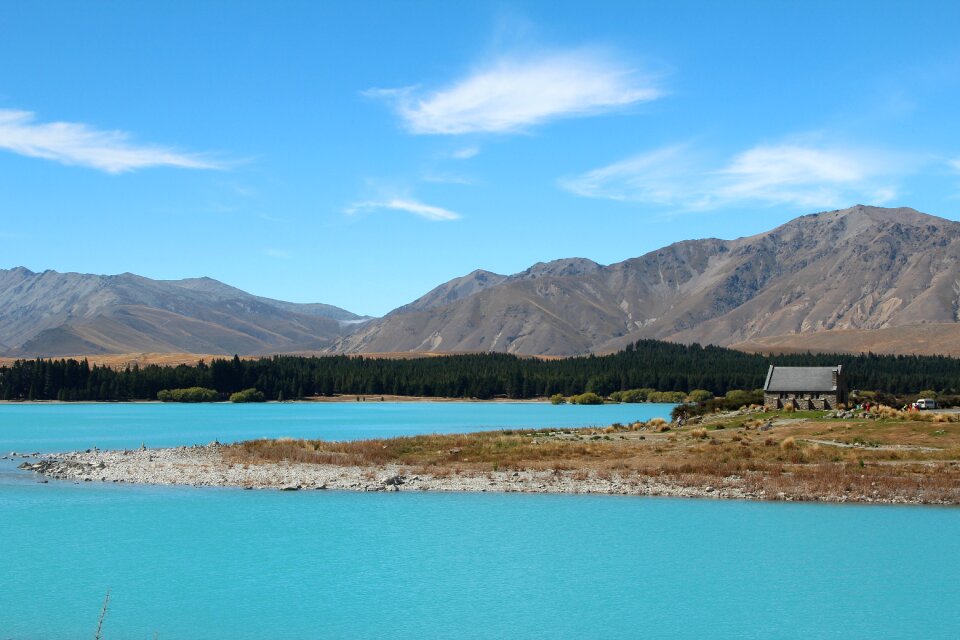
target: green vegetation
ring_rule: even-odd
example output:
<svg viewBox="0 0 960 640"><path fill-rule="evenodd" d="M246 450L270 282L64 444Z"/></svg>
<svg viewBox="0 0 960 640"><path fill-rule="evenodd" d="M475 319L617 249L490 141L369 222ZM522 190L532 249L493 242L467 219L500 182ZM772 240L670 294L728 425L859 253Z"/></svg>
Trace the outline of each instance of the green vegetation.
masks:
<svg viewBox="0 0 960 640"><path fill-rule="evenodd" d="M645 388L640 389L631 389L623 391L616 391L610 394L610 398L613 402L626 403L634 403L647 402L649 395L656 392L656 389Z"/></svg>
<svg viewBox="0 0 960 640"><path fill-rule="evenodd" d="M219 395L216 390L200 387L191 387L189 388L167 389L162 390L157 393L157 399L166 402L181 402L185 403L212 402L219 400Z"/></svg>
<svg viewBox="0 0 960 640"><path fill-rule="evenodd" d="M567 400L563 395L558 393L551 396L550 399L551 404L555 405L559 405L566 404Z"/></svg>
<svg viewBox="0 0 960 640"><path fill-rule="evenodd" d="M695 389L688 394L687 401L695 403L704 402L712 398L713 394L709 391L702 389Z"/></svg>
<svg viewBox="0 0 960 640"><path fill-rule="evenodd" d="M720 411L730 411L739 409L744 406L763 405L763 392L761 388L752 391L736 390L727 391L726 396L698 401L693 400L693 393L686 404L678 404L672 411L672 418L699 416Z"/></svg>
<svg viewBox="0 0 960 640"><path fill-rule="evenodd" d="M603 398L597 394L592 392L587 392L585 393L571 396L569 399L570 404L583 405L599 405L604 403Z"/></svg>
<svg viewBox="0 0 960 640"><path fill-rule="evenodd" d="M0 368L0 400L115 400L154 399L160 390L199 387L213 389L223 397L250 388L257 388L268 398L293 399L318 395L393 395L474 398L506 397L516 399L594 393L604 398L621 391L621 401L672 401L657 393L673 392L683 396L702 389L719 397L702 402L733 405L737 400L724 398L729 391L762 387L769 363L785 366L818 366L842 364L847 371L850 389L878 390L877 400L891 405L890 394L910 394L919 389L939 389L938 400L949 403L951 395L960 392L960 359L936 356L822 355L799 354L770 357L697 344L687 346L644 339L615 354L546 360L502 354L474 354L404 359L389 359L340 356L318 357L280 356L250 360L224 358L192 366L135 366L121 369L92 365L84 360L22 360Z"/></svg>
<svg viewBox="0 0 960 640"><path fill-rule="evenodd" d="M260 391L255 388L249 388L238 392L232 393L229 397L229 401L232 403L241 403L262 402L266 401L265 395Z"/></svg>

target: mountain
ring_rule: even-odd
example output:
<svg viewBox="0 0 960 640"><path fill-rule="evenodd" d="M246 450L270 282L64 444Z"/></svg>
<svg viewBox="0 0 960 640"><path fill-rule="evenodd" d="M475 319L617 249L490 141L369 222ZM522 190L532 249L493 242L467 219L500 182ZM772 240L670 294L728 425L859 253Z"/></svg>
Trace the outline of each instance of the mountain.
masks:
<svg viewBox="0 0 960 640"><path fill-rule="evenodd" d="M602 265L581 257L536 264L513 276L478 270L445 283L377 320L328 305L290 303L252 295L208 277L163 282L129 274L109 276L53 272L35 273L21 267L0 271L0 357L143 353L259 354L293 352L363 353L493 351L546 356L608 352L641 338L730 346L749 351L873 351L889 353L947 353L960 356L960 223L902 208L857 207L803 216L765 233L733 240L709 239L683 241L616 264Z"/></svg>
<svg viewBox="0 0 960 640"><path fill-rule="evenodd" d="M437 351L495 351L541 355L567 355L609 351L641 338L733 345L789 344L790 349L803 349L808 336L847 330L859 330L857 348L870 345L869 332L883 329L884 348L893 352L930 352L915 341L926 325L938 325L935 340L924 342L934 350L960 336L960 223L901 208L857 207L803 216L765 233L734 240L706 239L681 242L607 267L582 258L540 263L510 277L479 271L442 285L416 301L340 339L330 350L352 352Z"/></svg>
<svg viewBox="0 0 960 640"><path fill-rule="evenodd" d="M47 356L139 352L167 352L249 354L323 350L368 319L336 307L320 304L297 304L257 297L209 278L168 281L153 280L129 273L109 276L49 271L38 273L21 267L0 271L0 354L10 356Z"/></svg>

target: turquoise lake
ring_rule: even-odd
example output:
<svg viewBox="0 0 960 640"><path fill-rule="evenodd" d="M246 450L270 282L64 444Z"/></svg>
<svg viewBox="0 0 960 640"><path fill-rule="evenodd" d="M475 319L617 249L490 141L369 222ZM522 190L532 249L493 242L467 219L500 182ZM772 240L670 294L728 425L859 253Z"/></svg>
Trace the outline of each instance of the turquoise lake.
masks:
<svg viewBox="0 0 960 640"><path fill-rule="evenodd" d="M4 460L0 469L0 639L92 638L105 591L112 593L103 639L326 638L960 638L960 510L947 508L821 505L594 496L254 491L39 482ZM0 451L176 444L276 435L344 438L521 426L569 426L632 420L627 411L668 411L670 406L553 407L549 405L449 403L406 405L171 406L167 405L0 405Z"/></svg>

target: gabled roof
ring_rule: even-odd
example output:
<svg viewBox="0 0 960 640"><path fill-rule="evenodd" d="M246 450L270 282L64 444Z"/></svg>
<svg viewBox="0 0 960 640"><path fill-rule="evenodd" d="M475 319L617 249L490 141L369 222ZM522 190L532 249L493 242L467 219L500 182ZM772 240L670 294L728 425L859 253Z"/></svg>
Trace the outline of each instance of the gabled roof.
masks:
<svg viewBox="0 0 960 640"><path fill-rule="evenodd" d="M842 366L830 367L778 367L771 365L768 372L764 390L774 392L825 392L836 391L837 387L833 380L833 373L841 374Z"/></svg>

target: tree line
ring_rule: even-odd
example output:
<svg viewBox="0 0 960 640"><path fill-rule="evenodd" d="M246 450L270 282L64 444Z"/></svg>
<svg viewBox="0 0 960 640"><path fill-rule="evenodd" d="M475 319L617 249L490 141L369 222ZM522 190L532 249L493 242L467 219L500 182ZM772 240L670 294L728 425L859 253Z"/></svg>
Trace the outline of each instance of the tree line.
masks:
<svg viewBox="0 0 960 640"><path fill-rule="evenodd" d="M198 387L215 390L223 400L245 389L255 389L271 400L335 394L426 396L487 399L495 397L526 398L593 393L606 397L615 392L639 389L686 393L699 388L721 396L732 390L753 390L763 386L769 363L785 366L845 366L850 388L901 394L930 388L942 393L960 393L960 359L943 356L924 356L791 354L771 357L712 346L684 345L643 339L616 353L550 360L493 353L407 359L389 359L343 356L308 357L276 356L248 360L235 357L177 366L136 365L120 369L90 364L87 360L63 359L20 360L0 368L0 399L13 400L111 401L156 399L160 391Z"/></svg>

